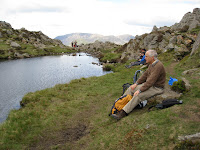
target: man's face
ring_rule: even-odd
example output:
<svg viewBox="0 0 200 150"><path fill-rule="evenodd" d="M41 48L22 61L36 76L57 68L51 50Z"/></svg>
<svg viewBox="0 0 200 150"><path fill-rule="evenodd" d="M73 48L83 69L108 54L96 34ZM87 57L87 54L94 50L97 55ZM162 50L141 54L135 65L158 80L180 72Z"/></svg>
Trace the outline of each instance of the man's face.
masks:
<svg viewBox="0 0 200 150"><path fill-rule="evenodd" d="M154 62L154 56L150 57L149 55L149 51L148 53L147 51L145 57L146 63L151 64Z"/></svg>

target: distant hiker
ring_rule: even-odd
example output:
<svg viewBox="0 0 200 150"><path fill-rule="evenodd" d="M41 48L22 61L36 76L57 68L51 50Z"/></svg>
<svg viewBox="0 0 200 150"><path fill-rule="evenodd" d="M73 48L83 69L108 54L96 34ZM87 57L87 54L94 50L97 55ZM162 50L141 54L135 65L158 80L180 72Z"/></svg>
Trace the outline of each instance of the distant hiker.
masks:
<svg viewBox="0 0 200 150"><path fill-rule="evenodd" d="M71 45L73 48L73 42L72 40Z"/></svg>
<svg viewBox="0 0 200 150"><path fill-rule="evenodd" d="M77 47L77 41L75 41L74 47Z"/></svg>
<svg viewBox="0 0 200 150"><path fill-rule="evenodd" d="M142 64L143 66L146 62L145 57L146 49L142 49L140 53L140 59L136 62L131 62L131 64L129 65L124 66L127 68L131 68L132 66L141 65Z"/></svg>
<svg viewBox="0 0 200 150"><path fill-rule="evenodd" d="M110 115L112 116L112 117L118 120L128 115L140 102L145 100L153 96L160 94L162 94L164 90L164 88L166 77L166 73L163 65L157 58L157 52L154 50L148 50L146 53L146 58L145 56L146 63L150 64L149 65L148 68L143 74L137 81L135 84L131 85L123 95L133 95L133 97L123 108L119 113Z"/></svg>

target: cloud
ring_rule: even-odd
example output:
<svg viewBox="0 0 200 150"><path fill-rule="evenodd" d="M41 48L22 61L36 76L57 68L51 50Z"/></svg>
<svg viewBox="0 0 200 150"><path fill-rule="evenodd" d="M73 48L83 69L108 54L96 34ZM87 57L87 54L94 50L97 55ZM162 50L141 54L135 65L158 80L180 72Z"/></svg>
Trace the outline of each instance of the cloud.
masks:
<svg viewBox="0 0 200 150"><path fill-rule="evenodd" d="M57 36L75 32L90 33L94 33L106 35L112 35L129 34L133 35L146 33L151 31L154 25L158 27L165 26L170 26L181 20L184 14L192 10L196 7L200 6L199 0L137 0L66 0L19 0L17 2L14 0L1 0L0 11L0 18L5 21L11 24L15 28L20 28L24 27L28 30L33 31L41 31L46 34L52 38Z"/></svg>
<svg viewBox="0 0 200 150"><path fill-rule="evenodd" d="M155 17L150 19L144 20L128 20L124 21L126 24L136 26L152 27L155 25L158 27L166 26L170 26L174 24L175 24L176 20L171 19L160 16L155 16Z"/></svg>

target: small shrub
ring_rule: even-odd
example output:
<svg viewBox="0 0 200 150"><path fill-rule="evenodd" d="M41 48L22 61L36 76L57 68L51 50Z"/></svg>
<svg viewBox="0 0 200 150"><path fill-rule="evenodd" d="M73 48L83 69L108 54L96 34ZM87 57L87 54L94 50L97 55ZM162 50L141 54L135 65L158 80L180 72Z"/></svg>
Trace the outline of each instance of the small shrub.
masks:
<svg viewBox="0 0 200 150"><path fill-rule="evenodd" d="M185 82L183 80L179 80L175 82L174 82L171 88L172 90L177 92L182 93L186 91Z"/></svg>
<svg viewBox="0 0 200 150"><path fill-rule="evenodd" d="M111 71L112 69L112 65L108 65L110 64L106 65L103 67L104 72L105 71Z"/></svg>

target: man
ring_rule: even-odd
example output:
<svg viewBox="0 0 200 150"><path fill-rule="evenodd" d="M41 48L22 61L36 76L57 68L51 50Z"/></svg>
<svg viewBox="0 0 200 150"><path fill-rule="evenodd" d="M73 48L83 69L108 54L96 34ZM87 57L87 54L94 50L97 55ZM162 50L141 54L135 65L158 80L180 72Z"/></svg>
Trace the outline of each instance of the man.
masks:
<svg viewBox="0 0 200 150"><path fill-rule="evenodd" d="M110 115L112 116L112 117L118 120L128 115L140 102L149 98L156 95L163 93L166 77L166 73L163 65L157 58L157 52L154 50L148 50L146 53L146 58L145 56L146 63L150 64L149 65L148 68L143 74L137 81L136 83L130 86L124 94L125 95L129 94L134 96L133 97L123 108L119 113Z"/></svg>

